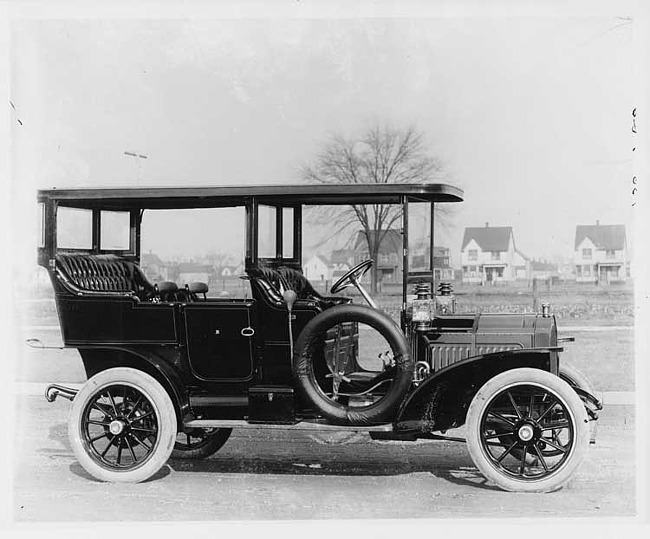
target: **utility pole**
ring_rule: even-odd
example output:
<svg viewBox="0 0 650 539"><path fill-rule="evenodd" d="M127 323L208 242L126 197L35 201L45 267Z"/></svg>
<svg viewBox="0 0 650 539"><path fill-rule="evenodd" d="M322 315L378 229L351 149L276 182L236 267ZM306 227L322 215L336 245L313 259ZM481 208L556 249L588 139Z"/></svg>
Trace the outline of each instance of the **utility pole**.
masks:
<svg viewBox="0 0 650 539"><path fill-rule="evenodd" d="M140 179L141 168L142 160L149 158L146 155L138 154L134 152L124 151L124 154L130 157L134 158L137 169L136 180L137 183L139 183Z"/></svg>

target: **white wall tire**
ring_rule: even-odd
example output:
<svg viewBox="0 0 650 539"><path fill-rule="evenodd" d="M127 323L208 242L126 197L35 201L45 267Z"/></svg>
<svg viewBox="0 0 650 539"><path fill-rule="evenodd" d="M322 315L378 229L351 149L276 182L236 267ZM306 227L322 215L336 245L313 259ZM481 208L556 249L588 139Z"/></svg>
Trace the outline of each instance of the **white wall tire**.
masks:
<svg viewBox="0 0 650 539"><path fill-rule="evenodd" d="M582 461L589 443L589 422L583 403L571 387L557 376L538 369L520 368L504 372L490 379L476 394L469 407L467 417L467 444L469 452L476 466L486 478L504 490L520 492L548 492L558 489L567 483ZM513 443L505 448L504 435ZM528 458L529 453L533 455L533 459Z"/></svg>
<svg viewBox="0 0 650 539"><path fill-rule="evenodd" d="M137 369L120 367L103 371L92 377L76 395L70 413L68 425L68 435L74 453L81 466L97 480L109 482L141 482L151 477L165 465L173 449L176 437L177 425L174 407L168 393L153 377Z"/></svg>

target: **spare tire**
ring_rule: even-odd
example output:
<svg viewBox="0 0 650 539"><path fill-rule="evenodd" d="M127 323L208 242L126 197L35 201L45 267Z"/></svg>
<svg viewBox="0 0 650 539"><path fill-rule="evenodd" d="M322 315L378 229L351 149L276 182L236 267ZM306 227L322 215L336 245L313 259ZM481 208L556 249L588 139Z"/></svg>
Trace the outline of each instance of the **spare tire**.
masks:
<svg viewBox="0 0 650 539"><path fill-rule="evenodd" d="M391 421L394 413L411 386L414 369L414 363L409 344L402 332L392 319L382 312L362 305L341 305L330 308L316 316L305 326L296 342L292 368L295 379L303 394L319 413L335 424L356 425L376 424ZM322 350L326 331L344 322L354 322L366 324L378 332L390 346L394 365L391 369L392 380L387 391L378 401L362 406L351 406L335 400L328 395L318 383L316 361L324 361Z"/></svg>

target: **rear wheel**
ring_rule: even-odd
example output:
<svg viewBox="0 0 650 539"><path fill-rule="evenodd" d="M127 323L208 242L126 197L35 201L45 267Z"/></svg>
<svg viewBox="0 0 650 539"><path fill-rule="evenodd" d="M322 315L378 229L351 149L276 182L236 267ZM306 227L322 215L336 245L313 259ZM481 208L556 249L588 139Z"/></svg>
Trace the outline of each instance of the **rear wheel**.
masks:
<svg viewBox="0 0 650 539"><path fill-rule="evenodd" d="M68 427L69 439L76 457L83 468L98 480L112 482L141 482L151 477L166 463L172 451L176 435L176 415L171 399L165 390L154 378L143 372L132 368L112 368L97 374L88 381L76 396L71 409Z"/></svg>
<svg viewBox="0 0 650 539"><path fill-rule="evenodd" d="M476 466L486 477L504 490L528 492L548 492L563 486L579 466L589 443L588 418L581 400L568 384L556 376L538 369L522 368L504 372L491 379L478 391L469 408L467 418L468 431L467 442L469 451Z"/></svg>
<svg viewBox="0 0 650 539"><path fill-rule="evenodd" d="M172 459L201 459L206 458L217 452L227 441L232 433L232 429L224 428L210 428L206 429L190 429L185 432L178 432L171 456Z"/></svg>

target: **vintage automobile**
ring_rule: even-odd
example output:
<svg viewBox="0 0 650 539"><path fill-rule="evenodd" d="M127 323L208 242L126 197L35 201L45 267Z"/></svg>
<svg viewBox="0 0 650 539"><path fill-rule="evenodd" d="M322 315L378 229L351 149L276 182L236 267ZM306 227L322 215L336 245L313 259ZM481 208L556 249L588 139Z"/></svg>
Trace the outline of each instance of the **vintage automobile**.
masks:
<svg viewBox="0 0 650 539"><path fill-rule="evenodd" d="M455 314L455 300L450 285L436 282L433 261L435 204L462 201L462 191L446 184L232 186L209 187L40 190L42 232L37 261L50 272L64 346L79 350L88 379L80 390L54 384L45 393L50 402L60 395L70 399L69 438L76 457L87 473L102 481L139 482L152 477L171 458L202 458L213 454L227 441L232 429L344 430L368 432L373 440L459 439L443 436L447 430L465 426L467 448L475 464L488 480L509 491L551 491L567 483L586 453L600 404L581 375L561 365L556 321L545 304L540 314ZM362 260L334 282L329 295L320 294L302 273L303 211L304 207L341 207L393 204L401 218L401 309L391 317L379 308L362 283L374 261ZM152 282L141 269L143 218L152 211L239 208L245 229L245 276L249 292L240 297L209 293L206 282ZM410 271L409 214L419 207L429 216L428 271ZM204 234L216 247L230 230L221 228ZM177 239L191 241L177 230ZM71 230L83 237L70 239Z"/></svg>

